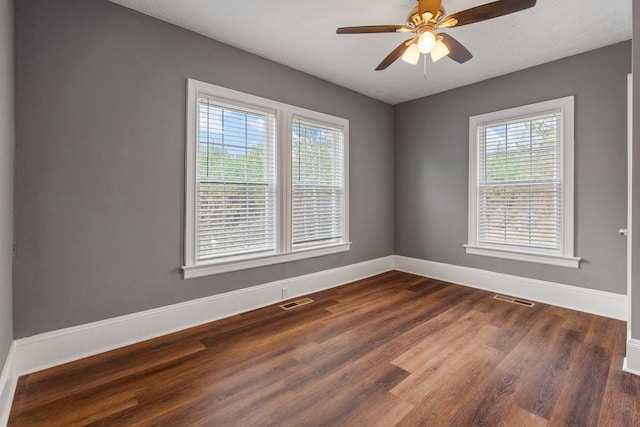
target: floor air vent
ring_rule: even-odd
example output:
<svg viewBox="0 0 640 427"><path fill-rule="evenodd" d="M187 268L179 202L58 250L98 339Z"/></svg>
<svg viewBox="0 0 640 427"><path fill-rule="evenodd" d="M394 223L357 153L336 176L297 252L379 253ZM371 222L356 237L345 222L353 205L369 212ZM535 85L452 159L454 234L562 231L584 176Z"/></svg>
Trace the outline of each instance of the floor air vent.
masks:
<svg viewBox="0 0 640 427"><path fill-rule="evenodd" d="M499 300L529 307L533 307L536 303L529 301L512 297L498 294L494 296L494 299L498 299Z"/></svg>
<svg viewBox="0 0 640 427"><path fill-rule="evenodd" d="M303 305L309 304L314 302L315 301L309 298L304 298L283 304L279 306L285 310L290 310Z"/></svg>

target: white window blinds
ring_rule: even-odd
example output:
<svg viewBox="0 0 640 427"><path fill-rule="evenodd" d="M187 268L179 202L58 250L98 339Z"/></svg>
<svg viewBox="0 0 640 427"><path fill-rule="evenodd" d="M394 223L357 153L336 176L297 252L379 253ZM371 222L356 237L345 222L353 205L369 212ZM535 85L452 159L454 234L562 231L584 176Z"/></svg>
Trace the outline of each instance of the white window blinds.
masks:
<svg viewBox="0 0 640 427"><path fill-rule="evenodd" d="M562 111L552 111L533 116L504 122L482 123L478 129L478 183L477 193L478 225L478 243L488 245L496 244L552 251L560 251L562 242L562 145Z"/></svg>
<svg viewBox="0 0 640 427"><path fill-rule="evenodd" d="M321 125L295 117L292 124L292 248L296 248L342 241L344 235L344 187L344 138L342 129Z"/></svg>
<svg viewBox="0 0 640 427"><path fill-rule="evenodd" d="M196 215L196 259L200 261L217 257L263 251L273 251L275 247L276 174L275 169L275 113L232 105L201 95L197 100Z"/></svg>

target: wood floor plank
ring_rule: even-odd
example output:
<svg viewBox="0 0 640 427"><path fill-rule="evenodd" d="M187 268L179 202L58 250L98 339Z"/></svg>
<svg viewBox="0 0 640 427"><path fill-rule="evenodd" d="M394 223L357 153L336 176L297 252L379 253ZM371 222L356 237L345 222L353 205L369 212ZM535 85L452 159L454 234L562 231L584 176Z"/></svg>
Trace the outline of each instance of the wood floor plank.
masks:
<svg viewBox="0 0 640 427"><path fill-rule="evenodd" d="M559 397L550 421L552 425L567 425L596 426L597 422L611 364L611 351L602 347L584 342L577 352L572 364L563 392Z"/></svg>
<svg viewBox="0 0 640 427"><path fill-rule="evenodd" d="M624 322L537 303L532 309L494 299L491 293L402 272L393 271L309 295L315 302L286 312L276 304L19 378L9 422L9 426L227 426L466 426L470 425L531 427L568 425L622 427L640 425L640 378L620 371L627 344Z"/></svg>
<svg viewBox="0 0 640 427"><path fill-rule="evenodd" d="M618 347L620 339L626 335L626 329L624 323L611 319L598 316L594 316L584 340L585 342L589 343L613 350L620 347ZM619 354L624 355L624 346L623 351Z"/></svg>
<svg viewBox="0 0 640 427"><path fill-rule="evenodd" d="M77 398L67 400L61 404L53 405L44 405L36 410L27 411L22 413L12 421L20 425L51 427L57 426L82 425L103 419L111 415L137 406L138 402L135 398L133 392L121 393L111 393L107 391L98 396L94 395L80 396Z"/></svg>
<svg viewBox="0 0 640 427"><path fill-rule="evenodd" d="M516 426L539 427L544 427L548 426L548 421L545 419L537 416L516 406L512 406L506 413L504 417L496 425L500 427L512 427Z"/></svg>
<svg viewBox="0 0 640 427"><path fill-rule="evenodd" d="M20 411L30 411L36 406L42 406L86 392L92 389L99 388L131 375L138 375L153 369L206 350L205 346L198 342L180 342L139 351L124 358L88 361L89 359L71 363L39 373L35 373L20 379L24 383L22 387L23 392L16 395L13 406ZM29 399L21 398L28 393Z"/></svg>
<svg viewBox="0 0 640 427"><path fill-rule="evenodd" d="M459 295L465 289L449 286L444 288L434 283L434 286L423 286L420 291L412 291L394 288L389 291L389 295L372 294L373 299L369 301L362 298L355 299L343 305L351 309L333 312L335 315L332 322L310 338L319 343L357 327L361 327L366 323L378 321L382 316L400 311L409 303L417 304L421 300L430 295L437 300L443 300L452 295ZM385 303L380 305L381 298Z"/></svg>
<svg viewBox="0 0 640 427"><path fill-rule="evenodd" d="M451 354L459 353L461 348L469 344L473 337L478 335L478 331L484 324L479 321L484 314L473 311L470 311L461 318L457 318L455 322L426 337L422 340L414 345L407 351L391 362L409 372L415 372L424 368L429 363L433 363L436 358L440 355L440 359L448 357ZM456 330L456 334L452 337L451 332L452 328Z"/></svg>
<svg viewBox="0 0 640 427"><path fill-rule="evenodd" d="M459 378L466 374L470 376L476 375L486 366L493 370L502 358L502 353L491 347L483 345L481 342L487 334L495 333L495 327L485 324L477 336L479 340L470 342L476 350L473 355L457 353L442 353L440 357L428 363L423 367L410 375L407 379L393 389L391 392L416 406L420 404L426 399L433 398L437 399L440 390L448 385L452 378L459 380L455 387L458 387L467 382L467 378Z"/></svg>
<svg viewBox="0 0 640 427"><path fill-rule="evenodd" d="M508 318L512 319L517 317L520 321L515 323L505 322L502 329L490 324L483 325L494 329L493 333L484 338L481 333L476 334L475 338L467 341L469 347L479 348L482 342L488 342L495 343L494 337L506 335L510 337L525 336L520 332L516 332L515 326L530 333L533 338L527 345L521 342L513 351L505 353L496 350L501 360L492 370L492 375L485 376L486 380L482 386L465 389L460 399L476 403L474 406L466 405L464 411L457 410L453 413L449 413L445 410L439 412L438 417L429 421L435 425L446 422L450 425L495 425L510 409L512 402L512 398L520 384L521 377L527 377L522 373L539 357L535 351L531 351L541 340L545 333L549 331L549 323L553 323L553 318L546 321L538 321L539 315L525 307L517 307L521 314L509 310ZM458 351L455 355L448 357L447 361L454 360L454 366L438 370L443 374L456 376L457 365L462 365L462 372L472 372L470 368L466 367L464 363L477 364L483 361L475 354L469 355L462 351ZM418 377L416 382L410 385L421 391L426 390L431 392L442 389L443 384L429 382L439 375L434 373L431 378L423 377ZM420 395L408 387L405 393L413 393L413 399L421 399ZM397 391L403 386L407 386L411 377L393 391ZM463 354L467 357L461 361L459 354ZM522 319L529 318L528 322Z"/></svg>
<svg viewBox="0 0 640 427"><path fill-rule="evenodd" d="M490 313L491 323L501 328L504 332L495 336L494 340L488 344L506 353L512 350L528 333L530 329L538 319L545 315L544 307L539 304L533 307L527 307L509 303L503 302L506 305L512 306L509 311L502 314Z"/></svg>
<svg viewBox="0 0 640 427"><path fill-rule="evenodd" d="M610 410L601 412L597 425L603 427L637 426L640 425L640 400L627 394L612 390L605 394L603 402Z"/></svg>
<svg viewBox="0 0 640 427"><path fill-rule="evenodd" d="M623 372L619 369L614 368L609 370L609 375L603 399L602 406L612 408L612 411L602 411L598 421L598 426L631 426L640 425L640 399L636 396L620 391L620 387L623 381L627 381L627 377L632 377L630 374ZM622 367L623 356L614 352L612 367Z"/></svg>
<svg viewBox="0 0 640 427"><path fill-rule="evenodd" d="M407 426L454 426L454 419L464 412L475 410L477 406L471 396L477 389L485 387L501 358L501 352L489 346L482 345L474 348L473 354L468 356L462 363L449 369L432 381L432 387L425 390L426 394L419 399L409 394L405 395L406 398L414 399L418 402L412 411L399 421L398 425ZM491 324L486 327L493 327Z"/></svg>
<svg viewBox="0 0 640 427"><path fill-rule="evenodd" d="M549 345L550 337L557 337L563 323L562 319L552 315L543 316L544 308L537 312L529 310L525 307L519 307L520 314L513 312L508 317L520 319L514 324L505 323L504 330L509 336L520 336L524 330L526 333L513 349L505 353L504 359L498 364L489 381L482 387L477 388L472 394L470 400L476 403L476 409L462 412L452 421L458 425L477 425L490 426L499 425L502 421L511 417L519 395L530 395L535 388L539 377L549 362L546 355L554 351L541 353L540 349L550 349ZM530 412L526 417L539 422L539 418ZM520 333L513 330L516 326L520 328Z"/></svg>
<svg viewBox="0 0 640 427"><path fill-rule="evenodd" d="M570 362L573 358L580 345L580 333L562 328L554 335L550 336L545 346L545 351L541 353L536 352L540 360L531 371L533 378L529 378L526 386L522 388L514 398L516 404L520 407L535 415L548 420L551 416L559 396L566 382L571 380L569 374Z"/></svg>
<svg viewBox="0 0 640 427"><path fill-rule="evenodd" d="M319 405L314 405L305 412L300 414L299 420L302 425L311 425L315 424L331 426L339 425L348 419L357 419L361 410L369 401L383 395L386 396L391 388L407 376L407 372L390 364L386 364L371 375L363 375L355 378L351 381L344 383L342 387L336 389L331 393ZM276 420L276 425L281 425L285 420Z"/></svg>
<svg viewBox="0 0 640 427"><path fill-rule="evenodd" d="M587 334L592 325L592 322L597 320L597 316L592 315L585 313L575 311L571 311L564 316L566 320L563 325L564 328L574 330L581 333L585 338Z"/></svg>

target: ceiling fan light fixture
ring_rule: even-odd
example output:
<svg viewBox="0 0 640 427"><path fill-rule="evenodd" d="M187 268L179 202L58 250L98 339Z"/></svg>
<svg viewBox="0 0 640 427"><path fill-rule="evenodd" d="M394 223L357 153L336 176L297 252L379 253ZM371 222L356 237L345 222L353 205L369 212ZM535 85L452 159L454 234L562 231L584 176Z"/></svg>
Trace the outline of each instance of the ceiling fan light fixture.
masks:
<svg viewBox="0 0 640 427"><path fill-rule="evenodd" d="M462 65L474 57L463 45L454 38L445 33L434 34L440 29L458 27L488 20L521 11L535 6L537 0L496 0L448 15L442 4L443 0L417 0L417 5L410 10L407 18L406 25L377 25L346 27L341 27L336 30L336 34L397 33L411 33L413 37L406 40L389 53L375 69L377 71L383 70L402 57L404 61L413 64L418 63L420 54L431 54L434 63L445 56Z"/></svg>
<svg viewBox="0 0 640 427"><path fill-rule="evenodd" d="M448 48L442 41L438 39L435 44L435 45L430 54L433 62L436 62L449 54L450 52Z"/></svg>
<svg viewBox="0 0 640 427"><path fill-rule="evenodd" d="M412 43L407 49L402 56L402 60L410 64L415 65L418 63L420 56L420 51L418 47L415 43Z"/></svg>
<svg viewBox="0 0 640 427"><path fill-rule="evenodd" d="M417 45L420 52L424 54L430 53L434 48L436 44L436 39L434 34L429 31L425 31L427 32L422 33L418 39Z"/></svg>

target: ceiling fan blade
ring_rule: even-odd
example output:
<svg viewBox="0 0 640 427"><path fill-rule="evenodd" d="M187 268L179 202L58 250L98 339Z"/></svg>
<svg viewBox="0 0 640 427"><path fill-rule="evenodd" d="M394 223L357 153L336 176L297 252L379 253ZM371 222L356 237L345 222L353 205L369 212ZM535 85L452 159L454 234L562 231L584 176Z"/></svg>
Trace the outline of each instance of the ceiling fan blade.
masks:
<svg viewBox="0 0 640 427"><path fill-rule="evenodd" d="M425 12L429 12L435 17L438 13L440 9L442 0L418 0L418 10L421 17Z"/></svg>
<svg viewBox="0 0 640 427"><path fill-rule="evenodd" d="M439 33L438 36L442 37L442 41L448 49L449 51L448 57L461 64L466 62L472 58L473 56L462 44L452 37L444 33Z"/></svg>
<svg viewBox="0 0 640 427"><path fill-rule="evenodd" d="M375 69L377 71L383 70L385 69L403 55L404 53L416 38L410 38L403 42L397 47L386 57L383 60Z"/></svg>
<svg viewBox="0 0 640 427"><path fill-rule="evenodd" d="M536 4L536 0L499 0L493 2L465 10L448 16L445 21L449 21L456 20L455 24L446 26L452 27L466 25L494 18L521 11L532 7Z"/></svg>
<svg viewBox="0 0 640 427"><path fill-rule="evenodd" d="M405 25L376 25L374 26L365 26L343 27L338 28L336 31L337 34L352 34L375 33L400 32L410 32L414 30L412 28Z"/></svg>

